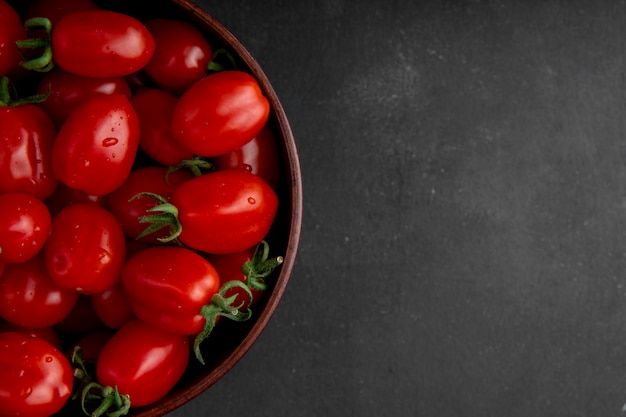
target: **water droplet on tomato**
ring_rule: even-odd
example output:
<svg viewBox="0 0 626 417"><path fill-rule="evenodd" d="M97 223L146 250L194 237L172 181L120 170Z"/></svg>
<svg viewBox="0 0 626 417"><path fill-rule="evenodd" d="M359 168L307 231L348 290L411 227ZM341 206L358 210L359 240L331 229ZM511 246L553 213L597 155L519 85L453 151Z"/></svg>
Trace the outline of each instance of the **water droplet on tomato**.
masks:
<svg viewBox="0 0 626 417"><path fill-rule="evenodd" d="M251 204L255 204L256 202L256 201L253 197L249 197L248 200L249 203Z"/></svg>
<svg viewBox="0 0 626 417"><path fill-rule="evenodd" d="M113 137L109 137L102 140L102 146L107 147L113 146L117 144L118 143L118 139Z"/></svg>
<svg viewBox="0 0 626 417"><path fill-rule="evenodd" d="M53 361L53 358L50 356L46 356L45 358L45 362L49 363Z"/></svg>

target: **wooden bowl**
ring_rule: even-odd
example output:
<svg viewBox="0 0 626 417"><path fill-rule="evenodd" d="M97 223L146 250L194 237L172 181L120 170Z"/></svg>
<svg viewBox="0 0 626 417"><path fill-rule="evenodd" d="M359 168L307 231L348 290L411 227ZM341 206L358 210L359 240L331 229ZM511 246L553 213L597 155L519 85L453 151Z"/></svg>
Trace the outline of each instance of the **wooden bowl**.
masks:
<svg viewBox="0 0 626 417"><path fill-rule="evenodd" d="M225 47L234 55L239 67L255 76L271 106L270 124L276 137L280 149L282 175L278 190L280 206L274 225L267 238L273 255L284 255L284 263L273 273L264 297L257 306L252 319L239 323L222 320L216 327L212 335L201 345L206 364L202 365L192 355L186 373L174 389L158 402L148 406L131 409L129 416L153 417L162 416L190 401L213 385L236 364L255 342L269 321L281 298L292 272L299 243L302 218L303 197L300 166L296 146L288 120L279 100L268 79L259 65L237 38L199 6L187 0L153 0L149 3L124 0L93 0L102 7L129 14L143 21L157 17L185 20L192 23L204 33L214 49ZM28 2L9 0L18 9L27 7ZM62 410L57 416L75 416L76 410Z"/></svg>

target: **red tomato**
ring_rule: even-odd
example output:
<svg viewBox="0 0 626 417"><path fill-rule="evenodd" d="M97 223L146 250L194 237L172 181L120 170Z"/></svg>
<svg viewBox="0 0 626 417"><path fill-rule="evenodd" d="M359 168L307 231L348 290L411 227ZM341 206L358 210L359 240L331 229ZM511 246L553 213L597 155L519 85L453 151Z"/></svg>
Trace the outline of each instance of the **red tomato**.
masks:
<svg viewBox="0 0 626 417"><path fill-rule="evenodd" d="M128 99L122 94L95 96L83 102L67 119L61 128L52 149L52 168L56 178L68 186L80 190L88 194L98 196L110 193L122 184L132 169L139 142L139 123L138 118Z"/></svg>
<svg viewBox="0 0 626 417"><path fill-rule="evenodd" d="M278 197L272 188L259 177L244 170L225 170L206 174L181 184L172 196L171 202L178 210L179 219L182 230L179 237L180 241L192 248L209 253L217 254L238 252L254 246L266 236L270 229L277 211Z"/></svg>
<svg viewBox="0 0 626 417"><path fill-rule="evenodd" d="M155 46L154 40L149 32L141 22L131 16L109 10L93 10L73 13L62 17L57 23L52 32L51 43L55 61L59 67L79 75L94 77L108 77L128 75L143 68L153 55Z"/></svg>
<svg viewBox="0 0 626 417"><path fill-rule="evenodd" d="M25 261L35 256L43 247L49 235L51 226L51 216L45 204L35 197L27 194L9 193L0 195L0 263L12 263Z"/></svg>
<svg viewBox="0 0 626 417"><path fill-rule="evenodd" d="M13 7L4 1L0 1L0 76L6 74L17 67L21 60L21 56L16 45L16 41L25 39L26 35L20 17Z"/></svg>
<svg viewBox="0 0 626 417"><path fill-rule="evenodd" d="M101 321L94 309L89 296L80 294L74 307L67 317L59 323L54 326L55 331L56 330L64 335L81 335L90 332L104 329L105 325Z"/></svg>
<svg viewBox="0 0 626 417"><path fill-rule="evenodd" d="M73 385L73 370L67 358L56 348L44 340L13 332L0 333L0 416L37 417L50 416L61 410L68 400L71 394Z"/></svg>
<svg viewBox="0 0 626 417"><path fill-rule="evenodd" d="M59 350L62 349L62 343L60 338L57 332L51 327L42 328L36 329L17 325L3 320L0 324L0 333L9 332L14 332L21 333L27 335L31 337L37 337L41 338L49 343Z"/></svg>
<svg viewBox="0 0 626 417"><path fill-rule="evenodd" d="M26 20L35 17L44 17L49 19L52 25L55 25L60 18L66 15L80 11L95 10L100 8L90 0L34 0L28 7L24 16Z"/></svg>
<svg viewBox="0 0 626 417"><path fill-rule="evenodd" d="M0 315L4 320L17 325L33 328L43 328L52 326L66 318L77 302L78 294L74 291L60 288L53 282L46 269L43 256L41 255L25 262L6 265L4 273L0 277Z"/></svg>
<svg viewBox="0 0 626 417"><path fill-rule="evenodd" d="M147 21L146 26L155 40L155 53L144 69L145 74L154 81L157 86L177 94L183 93L194 83L205 76L208 65L212 58L212 48L201 32L192 24L182 21L158 18Z"/></svg>
<svg viewBox="0 0 626 417"><path fill-rule="evenodd" d="M184 373L189 359L189 348L187 336L179 334L161 331L139 320L133 320L118 330L102 349L96 367L96 378L104 386L118 387L120 393L130 396L132 406L137 407L150 404L160 399L172 389Z"/></svg>
<svg viewBox="0 0 626 417"><path fill-rule="evenodd" d="M243 169L248 171L263 178L272 188L277 189L280 178L280 165L277 141L269 125L266 125L256 137L241 147L223 155L218 156L213 160L215 168L219 170L228 169Z"/></svg>
<svg viewBox="0 0 626 417"><path fill-rule="evenodd" d="M140 252L127 261L122 271L122 285L136 317L162 330L190 335L199 333L204 327L205 320L201 313L201 308L209 303L212 296L218 291L220 283L216 270L208 261L196 253L186 248L170 246L160 247L156 246Z"/></svg>
<svg viewBox="0 0 626 417"><path fill-rule="evenodd" d="M109 77L97 78L80 76L66 71L60 68L57 68L52 71L47 73L40 81L37 93L43 94L50 90L50 93L46 100L38 104L52 119L59 127L73 111L86 99L101 94L108 95L117 94L121 94L130 99L131 95L130 87L124 77Z"/></svg>
<svg viewBox="0 0 626 417"><path fill-rule="evenodd" d="M44 250L45 254L46 265L53 280L62 288L72 289L85 294L94 294L102 292L110 288L119 282L121 269L125 259L125 238L119 222L111 213L97 204L89 203L79 203L68 206L64 209L53 219L51 232Z"/></svg>
<svg viewBox="0 0 626 417"><path fill-rule="evenodd" d="M173 138L170 127L173 111L177 101L176 96L163 90L151 88L141 88L135 92L131 102L137 113L140 120L140 141L139 145L146 154L160 164L167 166L174 166L184 159L189 159L193 157L193 153L185 148Z"/></svg>
<svg viewBox="0 0 626 417"><path fill-rule="evenodd" d="M76 203L94 203L106 207L108 199L108 195L96 196L90 195L78 190L69 187L62 183L59 183L55 191L45 202L53 217L57 215L61 210L69 205Z"/></svg>
<svg viewBox="0 0 626 417"><path fill-rule="evenodd" d="M157 194L169 200L172 194L180 184L193 178L193 174L184 170L175 170L168 176L166 181L167 168L154 166L139 168L131 172L126 180L120 187L110 194L108 199L109 209L121 223L122 228L127 236L132 239L136 239L146 228L145 224L139 222L139 218L146 215L147 210L152 208L158 204L154 199L144 196L132 198L138 194L144 192L149 192ZM156 238L168 235L166 230L161 230L143 237L140 240L152 243L160 243Z"/></svg>
<svg viewBox="0 0 626 417"><path fill-rule="evenodd" d="M51 195L55 190L57 183L52 171L51 151L56 135L56 129L52 121L43 110L32 104L27 105L0 107L0 193L14 192L31 194L42 200Z"/></svg>
<svg viewBox="0 0 626 417"><path fill-rule="evenodd" d="M220 72L207 76L194 84L181 96L174 110L172 118L172 132L175 139L195 154L206 157L212 157L227 153L242 146L254 138L266 123L269 115L269 102L263 94L256 80L250 75L240 71L233 70Z"/></svg>
<svg viewBox="0 0 626 417"><path fill-rule="evenodd" d="M135 317L132 309L120 282L109 289L101 293L91 295L91 302L94 310L102 322L108 327L112 329L118 329Z"/></svg>

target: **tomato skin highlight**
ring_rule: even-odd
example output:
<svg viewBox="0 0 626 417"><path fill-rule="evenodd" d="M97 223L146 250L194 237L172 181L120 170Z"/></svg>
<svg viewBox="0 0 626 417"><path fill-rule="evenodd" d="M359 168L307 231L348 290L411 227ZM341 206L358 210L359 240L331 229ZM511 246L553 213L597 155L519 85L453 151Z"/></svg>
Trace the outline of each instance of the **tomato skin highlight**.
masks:
<svg viewBox="0 0 626 417"><path fill-rule="evenodd" d="M43 247L49 235L51 226L51 215L45 204L35 197L27 194L9 193L0 195L0 263L13 263L27 261L36 255Z"/></svg>
<svg viewBox="0 0 626 417"><path fill-rule="evenodd" d="M121 327L104 346L100 353L96 366L96 378L103 385L112 387L117 386L121 394L130 395L132 407L138 407L150 404L160 399L174 387L184 372L189 360L189 350L188 337L184 335L161 331L139 320L134 320Z"/></svg>
<svg viewBox="0 0 626 417"><path fill-rule="evenodd" d="M17 325L32 328L43 328L53 326L66 318L74 307L78 299L78 292L61 288L52 280L45 266L43 254L41 254L25 262L5 265L5 270L0 277L0 315L4 320Z"/></svg>
<svg viewBox="0 0 626 417"><path fill-rule="evenodd" d="M44 340L13 332L0 333L0 416L40 417L45 416L50 416L61 410L70 397L73 385L73 371L67 358L56 348Z"/></svg>
<svg viewBox="0 0 626 417"><path fill-rule="evenodd" d="M178 208L182 230L179 239L188 246L212 254L222 254L242 251L258 244L269 232L278 208L278 197L272 188L258 176L243 170L224 170L206 174L181 184L172 196L171 203Z"/></svg>
<svg viewBox="0 0 626 417"><path fill-rule="evenodd" d="M201 308L209 303L212 297L219 289L220 282L217 272L208 261L196 253L186 248L169 246L159 247L155 246L139 252L127 261L122 271L122 285L136 317L149 323L153 326L162 330L189 335L198 333L204 328L205 320L201 313Z"/></svg>
<svg viewBox="0 0 626 417"><path fill-rule="evenodd" d="M125 238L119 222L109 211L94 203L76 203L65 208L53 219L51 232L44 250L45 254L46 266L54 282L62 288L71 289L88 295L103 292L119 282L121 269L125 258Z"/></svg>
<svg viewBox="0 0 626 417"><path fill-rule="evenodd" d="M213 157L229 152L242 146L256 136L267 122L269 115L269 102L262 92L258 83L254 77L242 71L230 70L208 75L194 84L178 99L172 118L172 135L185 148L200 156Z"/></svg>
<svg viewBox="0 0 626 417"><path fill-rule="evenodd" d="M117 12L105 10L93 10L73 13L62 17L55 25L51 38L54 59L58 66L68 71L80 75L92 77L102 77L123 76L131 74L143 68L153 55L155 46L154 40L149 32L141 22L133 17Z"/></svg>
<svg viewBox="0 0 626 417"><path fill-rule="evenodd" d="M86 100L68 117L59 132L52 148L52 171L58 179L69 187L77 189L94 196L100 196L112 192L124 182L132 168L139 144L139 123L138 118L128 99L123 95L99 95Z"/></svg>
<svg viewBox="0 0 626 417"><path fill-rule="evenodd" d="M43 200L53 193L57 185L57 180L53 174L51 152L57 132L53 122L43 110L32 104L16 106L0 107L0 193L7 193L11 192L31 194Z"/></svg>

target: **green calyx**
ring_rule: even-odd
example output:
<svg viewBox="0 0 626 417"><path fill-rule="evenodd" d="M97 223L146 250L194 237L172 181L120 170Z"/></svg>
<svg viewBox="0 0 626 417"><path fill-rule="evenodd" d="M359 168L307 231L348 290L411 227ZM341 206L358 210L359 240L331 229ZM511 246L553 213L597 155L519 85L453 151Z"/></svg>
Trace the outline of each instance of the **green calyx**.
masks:
<svg viewBox="0 0 626 417"><path fill-rule="evenodd" d="M110 417L119 417L127 415L131 407L130 397L127 395L120 394L117 387L102 386L96 382L91 382L83 389L81 399L81 407L86 416L97 417L105 416Z"/></svg>
<svg viewBox="0 0 626 417"><path fill-rule="evenodd" d="M18 94L14 86L7 76L0 76L0 107L16 107L22 105L39 103L45 101L48 97L51 91L49 87L47 92L22 98L17 98Z"/></svg>
<svg viewBox="0 0 626 417"><path fill-rule="evenodd" d="M246 277L246 284L251 288L258 290L265 290L267 286L265 280L273 271L277 267L282 264L284 260L282 256L271 258L269 256L269 244L265 241L261 241L256 248L253 257L242 265L241 271Z"/></svg>
<svg viewBox="0 0 626 417"><path fill-rule="evenodd" d="M183 159L176 165L169 167L166 174L166 182L169 183L169 175L173 172L182 169L188 170L193 173L194 176L198 177L209 171L213 169L213 164L206 159L200 156L195 156L188 159Z"/></svg>
<svg viewBox="0 0 626 417"><path fill-rule="evenodd" d="M215 50L213 54L212 59L209 63L207 67L208 72L219 72L231 69L237 69L237 65L235 59L231 53L227 49L221 48Z"/></svg>
<svg viewBox="0 0 626 417"><path fill-rule="evenodd" d="M26 69L41 72L49 72L54 66L52 55L52 47L51 40L52 26L49 19L40 17L35 17L25 21L24 27L29 38L22 40L18 40L16 44L24 61L20 64ZM43 38L40 34L43 33Z"/></svg>
<svg viewBox="0 0 626 417"><path fill-rule="evenodd" d="M139 218L139 223L149 223L149 226L135 239L140 239L166 227L170 228L168 236L156 238L160 241L164 243L175 241L182 232L182 226L178 217L178 209L164 198L156 194L147 192L143 192L135 195L128 201L131 201L142 196L149 197L157 201L159 204L147 210L148 214Z"/></svg>

